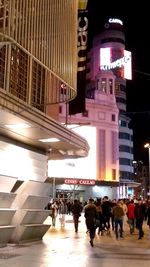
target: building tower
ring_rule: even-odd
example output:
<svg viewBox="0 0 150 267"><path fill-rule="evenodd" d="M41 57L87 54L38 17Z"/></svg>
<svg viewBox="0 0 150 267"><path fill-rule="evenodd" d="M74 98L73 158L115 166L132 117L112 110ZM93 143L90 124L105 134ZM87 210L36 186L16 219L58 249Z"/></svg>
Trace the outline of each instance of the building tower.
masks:
<svg viewBox="0 0 150 267"><path fill-rule="evenodd" d="M95 50L91 50L88 57L88 64L87 69L91 71L86 75L87 83L87 94L85 106L86 106L86 111L82 113L78 113L74 115L68 115L67 110L67 105L60 104L60 109L59 120L63 123L67 122L68 126L81 135L88 141L90 148L88 157L79 162L75 159L65 165L63 173L62 164L59 172L58 177L63 177L74 178L76 183L78 184L77 179L83 178L89 180L93 179L97 187L85 186L83 189L83 184L77 189L84 192L82 198L87 199L91 195L94 197L102 197L107 194L111 199L119 197L119 192L117 192L119 181L119 137L118 117L119 111L116 103L115 92L115 81L116 77L111 70L105 71L97 68L92 79L93 67L97 62L94 56L98 57L97 53L94 55ZM71 174L67 165L71 165L75 167ZM61 190L65 190L66 186L62 185ZM80 89L82 91L82 85ZM67 168L69 172L66 172ZM66 113L67 115L67 120L66 119Z"/></svg>
<svg viewBox="0 0 150 267"><path fill-rule="evenodd" d="M98 72L102 73L109 72L115 74L115 91L116 101L119 111L119 159L120 181L121 186L120 189L120 196L125 197L128 195L127 186L131 187L133 176L133 143L132 139L133 135L133 132L129 125L130 121L130 118L126 116L126 78L131 80L131 57L130 52L125 50L125 36L123 32L123 24L121 20L111 18L105 25L104 31L100 34L95 37L93 41L93 45L91 50L89 54L89 61L88 76L87 97L91 98L93 91L97 89L93 87L93 83Z"/></svg>

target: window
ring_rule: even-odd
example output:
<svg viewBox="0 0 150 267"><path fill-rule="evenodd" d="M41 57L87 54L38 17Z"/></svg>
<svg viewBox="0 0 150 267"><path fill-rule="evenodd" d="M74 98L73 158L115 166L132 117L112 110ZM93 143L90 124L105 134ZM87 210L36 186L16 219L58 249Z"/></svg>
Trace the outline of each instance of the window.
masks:
<svg viewBox="0 0 150 267"><path fill-rule="evenodd" d="M112 180L116 180L116 169L112 169Z"/></svg>
<svg viewBox="0 0 150 267"><path fill-rule="evenodd" d="M122 127L126 127L127 126L127 122L122 120L119 120L119 125Z"/></svg>
<svg viewBox="0 0 150 267"><path fill-rule="evenodd" d="M119 138L122 139L130 140L130 135L128 133L120 132L119 133Z"/></svg>
<svg viewBox="0 0 150 267"><path fill-rule="evenodd" d="M100 80L98 78L97 83L97 90L100 90Z"/></svg>
<svg viewBox="0 0 150 267"><path fill-rule="evenodd" d="M126 145L120 145L119 147L119 151L122 152L133 153L133 149L130 147Z"/></svg>
<svg viewBox="0 0 150 267"><path fill-rule="evenodd" d="M133 173L124 171L120 171L120 179L127 179L132 180L133 178Z"/></svg>
<svg viewBox="0 0 150 267"><path fill-rule="evenodd" d="M101 81L101 91L104 93L106 93L106 78L102 78Z"/></svg>
<svg viewBox="0 0 150 267"><path fill-rule="evenodd" d="M116 121L116 117L115 114L112 114L112 121Z"/></svg>
<svg viewBox="0 0 150 267"><path fill-rule="evenodd" d="M132 166L132 161L130 159L126 158L119 158L119 161L120 165L125 165Z"/></svg>
<svg viewBox="0 0 150 267"><path fill-rule="evenodd" d="M59 106L59 113L62 113L62 106Z"/></svg>
<svg viewBox="0 0 150 267"><path fill-rule="evenodd" d="M120 91L120 85L121 84L117 83L115 85L115 91Z"/></svg>
<svg viewBox="0 0 150 267"><path fill-rule="evenodd" d="M110 94L113 94L113 80L111 79L109 79L109 90Z"/></svg>
<svg viewBox="0 0 150 267"><path fill-rule="evenodd" d="M126 104L126 99L125 99L121 97L116 97L117 104L118 103Z"/></svg>
<svg viewBox="0 0 150 267"><path fill-rule="evenodd" d="M87 110L83 112L82 115L84 117L88 117L88 110Z"/></svg>

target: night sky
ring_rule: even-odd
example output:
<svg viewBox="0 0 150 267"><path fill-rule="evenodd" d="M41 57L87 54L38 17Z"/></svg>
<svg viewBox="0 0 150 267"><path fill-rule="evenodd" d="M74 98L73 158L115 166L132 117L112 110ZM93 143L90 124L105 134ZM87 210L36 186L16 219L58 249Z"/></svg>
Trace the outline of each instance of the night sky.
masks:
<svg viewBox="0 0 150 267"><path fill-rule="evenodd" d="M124 30L126 41L126 49L132 52L132 57L133 77L132 81L127 81L127 109L128 115L131 119L131 127L133 130L134 154L134 160L142 160L146 165L148 162L148 149L143 148L146 142L150 142L150 98L149 94L150 90L150 13L146 14L147 10L147 6L146 2L142 1L142 5L135 2L137 6L130 6L129 2L113 1L105 1L102 7L102 1L98 0L89 0L88 4L89 20L89 48L91 45L92 39L95 35L99 33L104 29L104 25L110 17L118 18L122 20L124 25Z"/></svg>

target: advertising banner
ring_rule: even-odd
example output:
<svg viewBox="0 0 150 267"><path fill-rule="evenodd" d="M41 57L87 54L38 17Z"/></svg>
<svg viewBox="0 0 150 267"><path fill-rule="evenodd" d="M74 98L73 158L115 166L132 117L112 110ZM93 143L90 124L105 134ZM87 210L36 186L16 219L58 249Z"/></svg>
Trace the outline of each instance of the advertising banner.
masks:
<svg viewBox="0 0 150 267"><path fill-rule="evenodd" d="M79 0L78 13L78 32L77 49L78 53L77 58L78 58L77 65L78 63L77 70L77 96L73 100L69 102L69 115L71 115L84 112L85 110L85 96L86 76L86 62L87 48L88 28L88 21L87 0Z"/></svg>

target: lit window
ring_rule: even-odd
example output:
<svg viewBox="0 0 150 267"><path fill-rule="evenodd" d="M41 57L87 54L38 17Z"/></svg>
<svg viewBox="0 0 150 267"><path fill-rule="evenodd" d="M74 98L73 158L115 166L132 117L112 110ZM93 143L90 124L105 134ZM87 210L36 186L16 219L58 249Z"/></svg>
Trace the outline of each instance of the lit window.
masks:
<svg viewBox="0 0 150 267"><path fill-rule="evenodd" d="M111 79L109 79L109 90L110 94L113 94L113 80Z"/></svg>
<svg viewBox="0 0 150 267"><path fill-rule="evenodd" d="M102 78L101 83L101 91L104 93L106 93L106 78Z"/></svg>
<svg viewBox="0 0 150 267"><path fill-rule="evenodd" d="M112 169L112 180L116 180L116 169Z"/></svg>

